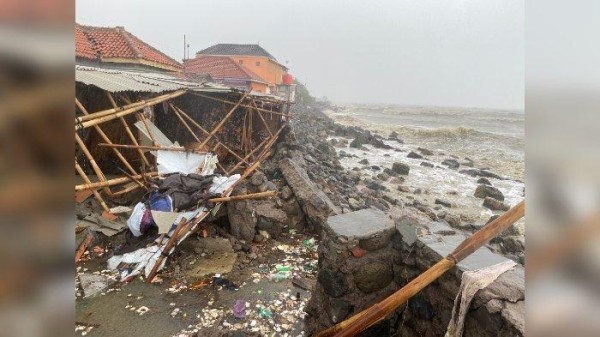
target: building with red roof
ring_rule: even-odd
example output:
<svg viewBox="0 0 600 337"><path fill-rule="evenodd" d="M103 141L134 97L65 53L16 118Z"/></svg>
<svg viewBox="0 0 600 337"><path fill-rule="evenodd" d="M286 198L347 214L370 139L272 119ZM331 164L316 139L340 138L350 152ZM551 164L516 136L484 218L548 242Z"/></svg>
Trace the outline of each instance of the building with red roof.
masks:
<svg viewBox="0 0 600 337"><path fill-rule="evenodd" d="M208 74L216 82L225 85L241 89L247 90L251 89L255 92L268 93L269 82L264 79L229 56L222 56L202 55L192 59L184 61L185 74Z"/></svg>
<svg viewBox="0 0 600 337"><path fill-rule="evenodd" d="M97 63L119 65L126 65L130 66L179 72L182 70L182 64L128 32L122 27L95 27L76 24L75 32L76 52L76 60L80 63Z"/></svg>

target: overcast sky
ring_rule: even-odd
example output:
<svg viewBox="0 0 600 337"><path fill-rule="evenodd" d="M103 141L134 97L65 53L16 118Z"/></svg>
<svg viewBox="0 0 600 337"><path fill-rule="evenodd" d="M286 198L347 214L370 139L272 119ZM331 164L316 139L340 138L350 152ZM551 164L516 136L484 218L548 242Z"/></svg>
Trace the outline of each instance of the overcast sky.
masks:
<svg viewBox="0 0 600 337"><path fill-rule="evenodd" d="M183 34L187 37L191 54L216 43L258 43L289 68L291 73L307 86L314 96L325 96L336 103L395 103L399 104L523 109L524 89L524 61L523 0L417 0L363 1L346 0L292 1L270 0L151 1L147 0L77 0L76 19L79 24L106 26L123 26L130 32L176 59L181 60L183 56Z"/></svg>

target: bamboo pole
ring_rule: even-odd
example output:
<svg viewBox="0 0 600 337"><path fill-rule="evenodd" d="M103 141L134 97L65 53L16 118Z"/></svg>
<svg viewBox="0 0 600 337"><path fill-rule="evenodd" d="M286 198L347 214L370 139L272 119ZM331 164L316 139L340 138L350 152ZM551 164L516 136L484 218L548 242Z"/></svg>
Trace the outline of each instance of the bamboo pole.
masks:
<svg viewBox="0 0 600 337"><path fill-rule="evenodd" d="M143 109L148 106L152 106L167 100L183 95L187 91L183 90L161 96L155 98L142 105L136 106L111 114L90 120L82 122L81 124L76 124L75 130L78 130L82 128L86 128L90 126L99 124L116 119L117 118L125 116Z"/></svg>
<svg viewBox="0 0 600 337"><path fill-rule="evenodd" d="M173 105L182 115L184 117L187 119L195 126L200 130L206 134L210 133L206 130L199 124L186 113L184 111L177 107ZM238 159L243 161L247 164L250 164L247 162L235 152L225 145L223 142L219 141L217 137L214 137L217 142L230 153Z"/></svg>
<svg viewBox="0 0 600 337"><path fill-rule="evenodd" d="M186 223L188 223L185 218L182 218L180 222L175 229L167 242L164 246L162 250L162 254L159 256L150 272L146 282L150 284L154 277L157 272L159 267L164 259L165 255L168 255L170 250L174 244L177 239L178 234Z"/></svg>
<svg viewBox="0 0 600 337"><path fill-rule="evenodd" d="M172 103L168 103L171 108L173 112L184 126L189 132L192 136L197 142L200 142L200 140L196 134L193 131L189 125L183 118L177 110L173 105Z"/></svg>
<svg viewBox="0 0 600 337"><path fill-rule="evenodd" d="M118 185L129 182L131 178L125 177L117 178L94 183L89 183L77 185L75 187L75 191L87 190L94 189L102 188L104 187ZM159 172L151 172L149 173L145 173L134 176L133 177L137 179L144 177L148 177L157 176Z"/></svg>
<svg viewBox="0 0 600 337"><path fill-rule="evenodd" d="M124 117L119 117L119 118L129 137L133 144L134 145L138 146L139 144L135 136L132 131L129 127ZM143 151L140 149L138 149L138 153L141 158L146 166L150 167L151 166ZM116 102L112 96L110 92L106 91L105 92L111 104L115 109L119 107L118 106Z"/></svg>
<svg viewBox="0 0 600 337"><path fill-rule="evenodd" d="M77 133L75 133L75 139L80 148L90 163L99 180L102 182L106 181L106 179L103 173L97 164L95 160ZM113 193L106 187L104 187L103 190L106 194L110 195Z"/></svg>
<svg viewBox="0 0 600 337"><path fill-rule="evenodd" d="M336 336L337 337L347 337L354 336L382 319L395 310L428 285L433 282L465 258L487 243L490 240L505 230L524 215L525 209L524 201L521 202L481 229L466 239L450 254L396 292L380 302L341 322L336 325L317 334L316 337Z"/></svg>
<svg viewBox="0 0 600 337"><path fill-rule="evenodd" d="M144 100L133 103L130 102L126 105L121 107L112 107L114 108L93 113L83 116L76 117L76 122L82 122L98 118L107 116L122 111L144 105L150 103L158 97L148 100Z"/></svg>
<svg viewBox="0 0 600 337"><path fill-rule="evenodd" d="M76 170L86 184L91 184L91 181L84 171L78 163L76 159L75 160L75 166ZM99 202L101 206L106 212L110 212L109 208L101 196L100 193L95 190L93 190L93 194L97 201Z"/></svg>
<svg viewBox="0 0 600 337"><path fill-rule="evenodd" d="M200 147L202 147L206 145L206 144L214 134L220 130L220 129L243 101L247 97L250 92L250 91L244 93L239 101L234 106L221 120L213 129L207 136L205 140L201 143Z"/></svg>
<svg viewBox="0 0 600 337"><path fill-rule="evenodd" d="M195 92L189 92L192 94L201 97L214 100L233 105L237 103L218 98L202 94ZM292 115L290 114L286 114L278 112L266 110L267 109L257 108L260 111L271 113L283 116L289 117ZM252 107L247 105L241 104L240 107L247 107L245 108Z"/></svg>
<svg viewBox="0 0 600 337"><path fill-rule="evenodd" d="M272 138L267 138L262 142L247 155L246 156L244 159L246 160L248 159L259 149ZM243 164L243 161L239 161L229 172L233 172L234 171Z"/></svg>
<svg viewBox="0 0 600 337"><path fill-rule="evenodd" d="M257 110L258 108L253 98L251 101L251 103L254 107L260 119L271 137L273 134L270 129L264 118L261 113Z"/></svg>
<svg viewBox="0 0 600 337"><path fill-rule="evenodd" d="M138 174L135 170L121 153L115 148L112 149L115 154L119 159L131 173L135 175ZM100 127L99 125L94 125L95 130L96 130L102 139L107 143L112 144L111 140L108 137ZM88 115L89 114L85 108L79 101L76 97L75 102L77 106L84 114L84 115Z"/></svg>
<svg viewBox="0 0 600 337"><path fill-rule="evenodd" d="M277 194L277 191L266 191L264 192L255 193L251 194L239 195L226 197L214 198L208 200L209 202L214 203L223 202L234 201L252 199L260 199L269 197L273 196Z"/></svg>
<svg viewBox="0 0 600 337"><path fill-rule="evenodd" d="M98 146L115 148L136 149L155 151L159 150L164 151L170 151L185 152L201 154L205 154L208 152L202 152L193 150L189 150L183 147L169 147L153 146L149 146L137 145L139 146L124 144L115 144L99 143Z"/></svg>

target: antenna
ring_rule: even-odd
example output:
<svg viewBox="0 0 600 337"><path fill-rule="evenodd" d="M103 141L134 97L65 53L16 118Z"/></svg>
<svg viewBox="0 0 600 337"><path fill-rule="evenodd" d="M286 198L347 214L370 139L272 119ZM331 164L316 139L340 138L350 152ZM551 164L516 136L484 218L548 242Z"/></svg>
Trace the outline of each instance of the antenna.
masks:
<svg viewBox="0 0 600 337"><path fill-rule="evenodd" d="M185 62L186 56L186 36L184 33L184 50L183 59Z"/></svg>

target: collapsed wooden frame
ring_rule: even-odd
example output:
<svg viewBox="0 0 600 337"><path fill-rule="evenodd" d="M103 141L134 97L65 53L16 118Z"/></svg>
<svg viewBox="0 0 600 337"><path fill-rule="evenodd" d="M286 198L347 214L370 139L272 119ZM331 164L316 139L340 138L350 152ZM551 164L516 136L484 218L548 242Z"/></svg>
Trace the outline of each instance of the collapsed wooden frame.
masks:
<svg viewBox="0 0 600 337"><path fill-rule="evenodd" d="M237 160L226 168L222 163L217 163L217 167L227 176L245 167L244 173L256 170L262 160L267 157L280 134L287 124L288 114L281 112L292 103L254 97L251 92L238 92L239 98L236 102L185 90L178 90L148 99L132 102L126 94L119 94L118 98L126 104L120 106L111 92L103 91L113 108L90 113L76 97L75 104L81 114L75 118L75 138L77 146L97 178L96 183L92 181L78 160L77 154L75 160L75 170L84 182L75 186L75 191L92 190L94 196L106 212L111 212L102 196L116 197L140 188L146 188L145 179L158 175L155 164L147 156L148 151L158 150L196 152L209 152L223 151ZM149 121L142 111L146 108L155 106L162 103L168 107L167 111L173 115L183 130L199 143L199 147L207 150L201 151L179 147L163 147L157 142ZM220 102L222 107L231 106L217 124L210 130L204 127L181 108L174 103L173 99L186 94L190 94ZM108 179L100 167L80 134L88 128L93 128L103 142L93 145L108 147L124 168L122 172L124 176ZM239 109L244 109L244 122L239 137L239 146L226 145L224 141L219 138L218 134L227 123L230 118ZM115 144L102 129L103 124L117 119L131 144ZM134 114L141 123L152 143L152 146L142 146L124 117ZM142 165L137 171L122 153L123 150L136 152ZM267 135L261 140L254 132L257 121L266 131ZM277 130L270 126L265 117L273 120L274 116L281 121ZM111 188L128 184L116 192ZM271 106L271 110L263 108L265 102ZM273 110L274 106L280 107L280 111ZM258 114L258 119L253 117Z"/></svg>

